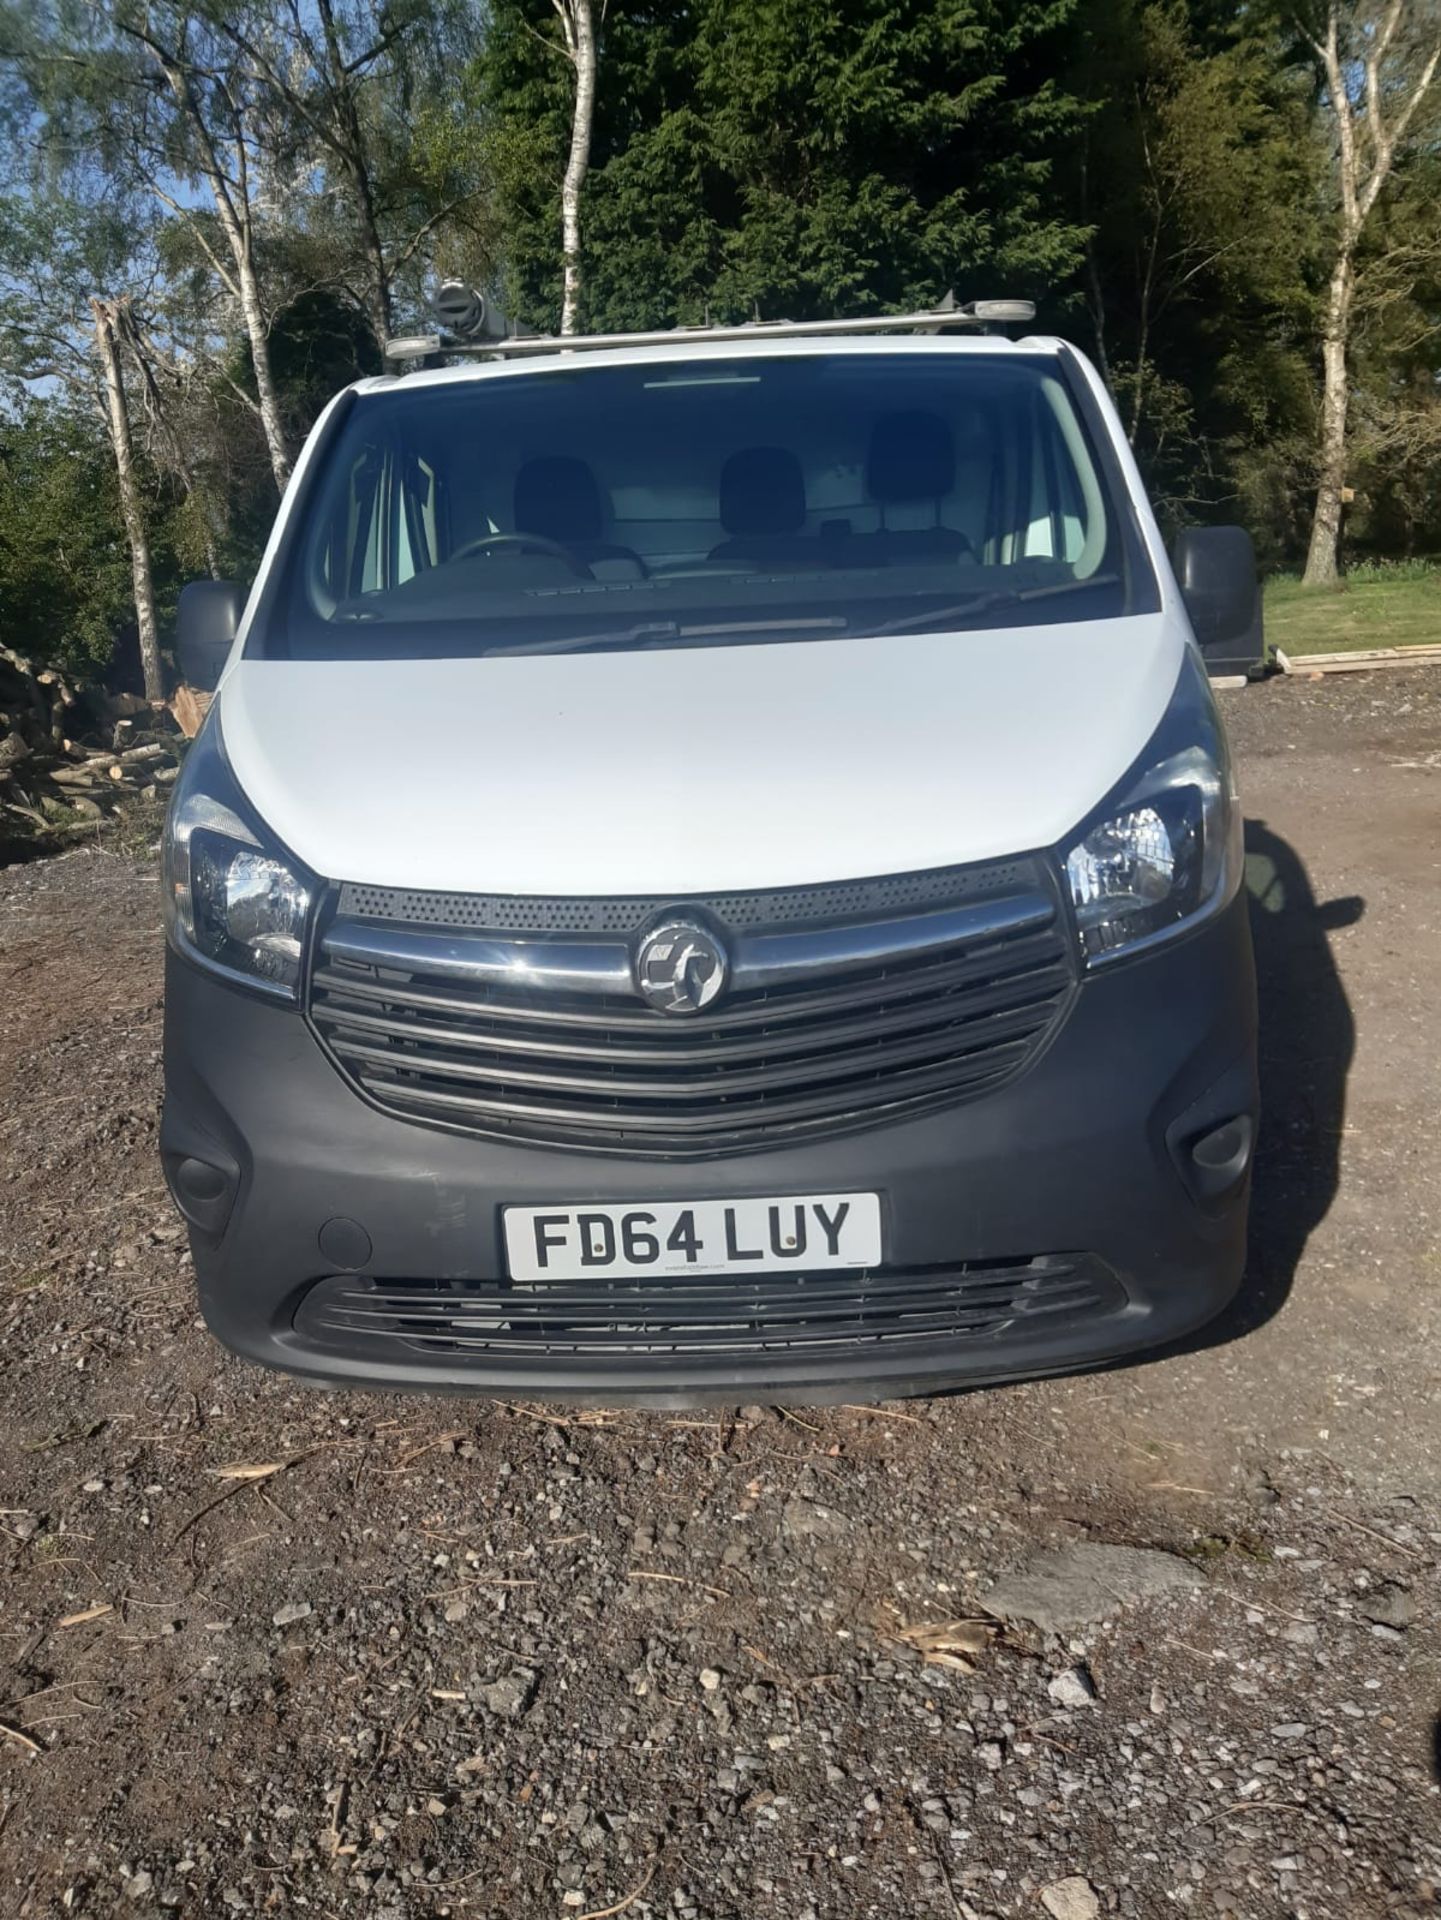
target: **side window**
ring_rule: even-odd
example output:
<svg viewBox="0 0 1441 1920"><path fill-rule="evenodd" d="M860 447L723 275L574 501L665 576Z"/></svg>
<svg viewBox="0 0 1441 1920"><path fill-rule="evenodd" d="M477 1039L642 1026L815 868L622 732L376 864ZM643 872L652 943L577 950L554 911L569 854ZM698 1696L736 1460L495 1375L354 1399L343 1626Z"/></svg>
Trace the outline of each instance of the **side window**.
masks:
<svg viewBox="0 0 1441 1920"><path fill-rule="evenodd" d="M1054 415L1038 400L1034 415L1035 435L1031 464L1032 490L1027 519L1025 550L1027 557L1044 556L1075 563L1084 545L1083 504L1069 450L1062 439Z"/></svg>
<svg viewBox="0 0 1441 1920"><path fill-rule="evenodd" d="M387 460L390 509L395 522L393 579L386 584L397 585L434 566L439 558L440 487L437 473L427 462L415 455L397 454Z"/></svg>
<svg viewBox="0 0 1441 1920"><path fill-rule="evenodd" d="M332 517L321 566L323 586L337 601L388 590L438 563L444 516L444 499L439 477L428 461L373 444L360 451L352 463Z"/></svg>
<svg viewBox="0 0 1441 1920"><path fill-rule="evenodd" d="M342 487L337 489L319 570L324 589L337 601L377 588L381 577L382 533L379 499L383 462L380 449L367 445L354 456Z"/></svg>

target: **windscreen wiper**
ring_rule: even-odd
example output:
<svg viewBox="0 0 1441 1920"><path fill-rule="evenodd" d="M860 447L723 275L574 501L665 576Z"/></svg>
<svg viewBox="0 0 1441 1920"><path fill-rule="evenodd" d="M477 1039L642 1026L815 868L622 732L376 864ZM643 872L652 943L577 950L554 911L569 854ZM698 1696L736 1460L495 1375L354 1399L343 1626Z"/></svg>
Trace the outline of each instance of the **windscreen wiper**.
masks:
<svg viewBox="0 0 1441 1920"><path fill-rule="evenodd" d="M484 649L484 658L560 654L589 651L632 650L699 644L742 644L846 630L848 623L840 616L693 624L670 620L638 623L628 629L610 630Z"/></svg>
<svg viewBox="0 0 1441 1920"><path fill-rule="evenodd" d="M965 599L919 614L910 615L884 624L859 637L875 637L927 627L943 628L953 618L975 614L1003 604L1025 604L1083 590L1119 584L1119 576L1113 573L1096 575L1084 580L1072 580L1022 590L996 589L977 593Z"/></svg>

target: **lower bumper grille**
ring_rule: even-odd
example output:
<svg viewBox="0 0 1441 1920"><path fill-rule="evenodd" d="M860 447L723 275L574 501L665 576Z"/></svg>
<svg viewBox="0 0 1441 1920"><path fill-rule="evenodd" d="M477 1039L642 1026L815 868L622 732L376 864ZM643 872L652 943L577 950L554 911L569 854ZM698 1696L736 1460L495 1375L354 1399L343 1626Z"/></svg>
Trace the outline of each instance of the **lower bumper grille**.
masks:
<svg viewBox="0 0 1441 1920"><path fill-rule="evenodd" d="M294 1329L307 1345L380 1361L405 1353L440 1366L567 1359L602 1363L686 1358L723 1365L745 1360L864 1357L883 1349L981 1343L1055 1332L1123 1308L1127 1295L1112 1270L1093 1256L1078 1255L861 1273L694 1278L674 1281L408 1282L339 1276L320 1280L306 1293L295 1314Z"/></svg>

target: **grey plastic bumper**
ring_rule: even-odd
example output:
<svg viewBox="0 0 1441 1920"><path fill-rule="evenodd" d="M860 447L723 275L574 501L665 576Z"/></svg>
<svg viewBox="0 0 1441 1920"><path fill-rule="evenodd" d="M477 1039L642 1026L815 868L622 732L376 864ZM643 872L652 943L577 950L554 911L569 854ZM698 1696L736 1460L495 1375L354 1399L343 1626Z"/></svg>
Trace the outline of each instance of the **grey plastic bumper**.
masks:
<svg viewBox="0 0 1441 1920"><path fill-rule="evenodd" d="M203 1314L225 1344L254 1360L334 1382L676 1404L705 1399L887 1396L1074 1368L1177 1338L1216 1315L1241 1282L1256 1107L1254 977L1244 895L1196 935L1088 978L1051 1046L1011 1085L969 1104L842 1137L709 1161L630 1160L456 1135L378 1113L339 1078L299 1013L220 983L172 954L168 960L163 1147L167 1174L189 1220ZM391 1280L493 1281L504 1276L500 1208L868 1190L882 1194L888 1267L916 1268L1083 1252L1119 1275L1126 1299L1116 1311L1027 1333L785 1356L546 1358L514 1363L321 1346L296 1331L296 1308L314 1282L351 1268Z"/></svg>

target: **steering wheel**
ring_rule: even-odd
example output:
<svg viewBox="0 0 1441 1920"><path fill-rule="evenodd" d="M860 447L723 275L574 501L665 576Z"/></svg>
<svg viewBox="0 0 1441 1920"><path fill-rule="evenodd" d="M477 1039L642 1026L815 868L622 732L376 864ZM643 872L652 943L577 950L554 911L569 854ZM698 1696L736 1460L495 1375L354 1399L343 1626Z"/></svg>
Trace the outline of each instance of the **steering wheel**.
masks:
<svg viewBox="0 0 1441 1920"><path fill-rule="evenodd" d="M528 533L501 533L483 535L467 541L450 555L451 562L507 549L517 552L541 553L560 559L575 573L589 575L589 570L561 543L547 537Z"/></svg>

